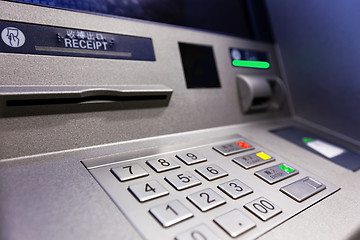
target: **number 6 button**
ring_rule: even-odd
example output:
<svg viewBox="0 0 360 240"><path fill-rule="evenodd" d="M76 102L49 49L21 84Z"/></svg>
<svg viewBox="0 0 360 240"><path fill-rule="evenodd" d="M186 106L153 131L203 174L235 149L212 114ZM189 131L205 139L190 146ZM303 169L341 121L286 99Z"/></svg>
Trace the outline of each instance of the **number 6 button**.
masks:
<svg viewBox="0 0 360 240"><path fill-rule="evenodd" d="M266 221L273 217L282 212L282 209L275 205L265 198L264 197L260 197L249 203L244 206L244 207L255 215L259 218L264 221Z"/></svg>
<svg viewBox="0 0 360 240"><path fill-rule="evenodd" d="M227 176L228 174L227 172L217 165L216 164L213 164L201 167L200 167L194 170L197 172L209 181L210 181L223 177Z"/></svg>

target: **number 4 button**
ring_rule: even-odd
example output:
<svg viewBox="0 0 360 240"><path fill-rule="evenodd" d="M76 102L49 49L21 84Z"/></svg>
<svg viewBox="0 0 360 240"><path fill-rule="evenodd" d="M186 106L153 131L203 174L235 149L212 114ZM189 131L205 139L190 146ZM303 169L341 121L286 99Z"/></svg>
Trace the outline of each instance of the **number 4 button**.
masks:
<svg viewBox="0 0 360 240"><path fill-rule="evenodd" d="M153 180L147 182L129 186L129 191L141 202L143 202L169 194L169 193L160 183L155 180Z"/></svg>

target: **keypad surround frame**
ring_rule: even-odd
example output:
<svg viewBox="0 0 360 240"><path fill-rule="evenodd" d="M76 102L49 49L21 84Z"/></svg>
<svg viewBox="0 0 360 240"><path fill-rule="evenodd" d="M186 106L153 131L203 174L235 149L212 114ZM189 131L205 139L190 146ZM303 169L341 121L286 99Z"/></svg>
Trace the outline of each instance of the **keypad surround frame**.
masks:
<svg viewBox="0 0 360 240"><path fill-rule="evenodd" d="M203 224L210 228L221 239L233 239L212 220L236 208L256 223L256 227L240 235L237 239L255 239L326 197L337 191L338 187L283 158L253 142L236 135L221 138L221 139L210 139L201 143L191 142L177 146L163 146L156 149L144 149L143 156L139 157L142 151L137 151L132 158L130 153L124 153L125 159L121 157L121 153L115 156L104 159L99 158L86 160L83 163L109 196L128 219L145 239L170 239L174 239L179 234L186 231L196 225ZM162 227L158 222L149 212L150 208L177 199L193 213L193 217L167 228ZM309 176L326 185L326 189L300 203L281 192L280 188L307 176ZM141 203L126 190L129 185L152 180L157 180L169 191L169 195ZM210 188L225 199L227 203L203 213L185 197L204 188ZM257 171L280 163L287 163L299 171L297 175L271 185L253 174ZM267 221L262 221L243 206L260 197L264 197L281 208L282 212ZM139 164L149 172L148 176L132 180L128 182L120 182L110 171L111 167L116 167L132 163ZM201 180L201 184L181 191L174 189L164 178L170 174L174 174L189 170ZM233 158L247 155L260 151L264 151L276 160L250 169L245 169L232 161ZM217 186L237 177L252 189L252 193L234 200L218 188ZM196 172L195 168L215 163L228 172L227 176L212 181L208 181ZM246 151L225 156L212 148L221 144L233 143L238 141L245 141L255 147ZM171 158L181 167L168 171L158 173L148 166L145 161L156 158ZM183 161L175 157L178 152L195 151L206 157L206 161L190 165L186 165Z"/></svg>

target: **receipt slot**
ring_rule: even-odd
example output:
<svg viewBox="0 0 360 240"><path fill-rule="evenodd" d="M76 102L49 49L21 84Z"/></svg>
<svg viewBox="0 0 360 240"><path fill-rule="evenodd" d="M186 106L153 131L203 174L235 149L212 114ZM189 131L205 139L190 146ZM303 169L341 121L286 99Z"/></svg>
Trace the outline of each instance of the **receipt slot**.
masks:
<svg viewBox="0 0 360 240"><path fill-rule="evenodd" d="M242 111L245 113L262 112L269 110L277 110L281 109L284 104L285 100L285 87L282 81L279 77L274 76L244 75L238 75L236 79L237 79L237 83Z"/></svg>

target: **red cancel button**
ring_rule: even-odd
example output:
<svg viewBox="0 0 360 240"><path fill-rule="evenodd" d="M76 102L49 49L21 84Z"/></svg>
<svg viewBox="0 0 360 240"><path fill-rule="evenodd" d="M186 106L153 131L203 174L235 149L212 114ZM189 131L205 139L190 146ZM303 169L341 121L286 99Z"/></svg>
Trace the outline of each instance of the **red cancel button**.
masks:
<svg viewBox="0 0 360 240"><path fill-rule="evenodd" d="M241 147L245 149L248 148L249 148L252 146L247 143L242 141L239 142L236 143L236 144Z"/></svg>

